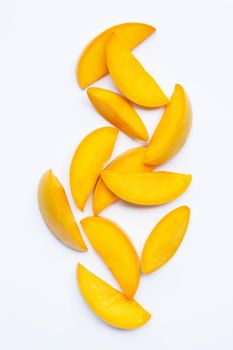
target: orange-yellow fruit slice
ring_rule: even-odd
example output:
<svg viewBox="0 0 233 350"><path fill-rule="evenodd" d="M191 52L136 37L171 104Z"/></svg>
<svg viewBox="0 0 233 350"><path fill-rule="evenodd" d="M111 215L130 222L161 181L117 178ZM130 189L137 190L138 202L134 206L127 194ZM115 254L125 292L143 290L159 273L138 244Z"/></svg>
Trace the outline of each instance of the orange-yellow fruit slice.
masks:
<svg viewBox="0 0 233 350"><path fill-rule="evenodd" d="M191 181L191 175L187 175L176 173L162 171L150 173L128 173L116 172L104 170L101 175L103 180L109 189L119 197L131 203L142 205L157 205L169 202L180 196L188 187Z"/></svg>
<svg viewBox="0 0 233 350"><path fill-rule="evenodd" d="M109 268L117 280L122 290L129 299L133 298L139 285L140 275L140 266L137 252L129 239L123 230L116 224L112 221L102 217L93 216L91 217L84 218L81 222L83 229L93 247Z"/></svg>
<svg viewBox="0 0 233 350"><path fill-rule="evenodd" d="M153 165L157 165L161 164L165 162L176 154L181 148L184 144L188 136L191 127L192 121L192 111L190 102L188 97L185 91L181 85L177 84L174 91L169 103L166 107L163 115L157 127L147 148L144 159L145 163Z"/></svg>
<svg viewBox="0 0 233 350"><path fill-rule="evenodd" d="M129 101L122 96L112 91L100 88L94 88L89 88L87 91L88 96L93 105L100 114L109 122L123 132L129 136L143 141L147 141L149 137L148 133L144 124L139 116L136 111L129 102Z"/></svg>
<svg viewBox="0 0 233 350"><path fill-rule="evenodd" d="M177 208L169 213L164 217L159 222L154 228L151 233L148 237L145 243L142 253L141 260L141 264L142 272L146 274L150 273L158 269L162 266L169 261L176 252L180 245L183 239L187 229L189 223L190 215L190 209L186 206L182 206Z"/></svg>
<svg viewBox="0 0 233 350"><path fill-rule="evenodd" d="M130 51L137 46L155 31L155 28L149 25L141 23L125 23L111 27L100 34L94 39L90 42L81 55L77 65L77 79L80 86L83 89L107 74L108 70L105 53L107 40L111 33L116 32L117 34L129 49Z"/></svg>
<svg viewBox="0 0 233 350"><path fill-rule="evenodd" d="M157 83L145 70L141 64L115 33L112 33L107 42L106 51L107 62L110 74L114 82L120 91L130 100L139 105L147 107L158 107L166 105L169 101Z"/></svg>
<svg viewBox="0 0 233 350"><path fill-rule="evenodd" d="M79 263L77 270L77 279L80 291L84 299L88 305L97 316L107 323L115 327L125 329L134 329L143 326L150 319L151 315L139 304L133 299L129 299L122 293L117 290L89 271Z"/></svg>
<svg viewBox="0 0 233 350"><path fill-rule="evenodd" d="M43 218L45 222L48 226L52 233L63 243L67 246L73 249L80 251L87 251L87 248L82 238L81 234L77 225L66 196L64 189L61 184L57 178L53 173L52 170L48 170L41 178L39 183L38 190L38 201L40 210Z"/></svg>
<svg viewBox="0 0 233 350"><path fill-rule="evenodd" d="M120 155L111 162L106 168L106 170L125 172L136 172L134 171L143 172L149 172L153 170L154 166L149 166L143 163L144 158L146 149L145 147L138 147L127 151ZM100 176L95 187L92 205L94 214L97 215L108 206L116 201L119 198L111 191L110 191L103 181L101 176Z"/></svg>
<svg viewBox="0 0 233 350"><path fill-rule="evenodd" d="M83 210L88 197L93 189L103 167L110 157L119 131L115 128L109 127L104 127L95 130L85 137L79 145L76 150L71 163L70 172L70 185L73 198L77 206L81 210Z"/></svg>

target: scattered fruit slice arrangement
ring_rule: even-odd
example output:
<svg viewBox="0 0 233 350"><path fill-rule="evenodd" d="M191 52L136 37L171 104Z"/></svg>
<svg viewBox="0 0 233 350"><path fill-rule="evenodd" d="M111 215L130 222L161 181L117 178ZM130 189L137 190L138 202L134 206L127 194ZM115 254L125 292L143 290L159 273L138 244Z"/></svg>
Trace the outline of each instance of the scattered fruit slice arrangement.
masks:
<svg viewBox="0 0 233 350"><path fill-rule="evenodd" d="M91 132L79 144L72 158L70 169L70 187L72 196L77 208L83 211L89 197L93 191L92 205L94 214L81 220L81 225L91 245L115 277L122 291L117 290L78 263L77 280L80 291L85 301L98 317L114 327L125 329L133 329L143 326L152 316L134 299L140 280L140 269L143 274L149 274L166 264L178 250L189 225L190 209L186 206L181 206L171 211L159 221L145 241L140 260L132 242L120 226L109 219L97 216L100 212L120 198L130 203L145 206L157 206L174 200L185 192L190 185L192 176L173 172L153 170L155 167L166 162L176 154L186 142L192 123L192 109L187 93L181 85L176 84L170 102L155 80L143 67L130 51L155 31L154 27L141 23L124 23L109 28L92 40L83 52L77 65L77 79L80 87L84 89L108 73L117 87L123 95L103 88L92 87L87 90L88 97L94 107L113 127L102 127ZM64 189L52 170L48 170L41 178L38 187L38 202L42 217L53 234L65 245L77 251L87 251L87 247L78 228ZM103 169L111 157L119 130L131 137L144 142L148 141L149 135L143 122L130 101L147 108L164 107L164 112L148 144L126 151L113 160Z"/></svg>

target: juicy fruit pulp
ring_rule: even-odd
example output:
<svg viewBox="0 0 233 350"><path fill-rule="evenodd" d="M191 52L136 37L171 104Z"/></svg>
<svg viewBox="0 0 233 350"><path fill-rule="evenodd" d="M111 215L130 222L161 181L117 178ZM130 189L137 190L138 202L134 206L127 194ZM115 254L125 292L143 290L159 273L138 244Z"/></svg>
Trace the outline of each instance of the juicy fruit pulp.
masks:
<svg viewBox="0 0 233 350"><path fill-rule="evenodd" d="M116 93L109 90L98 88L90 88L86 91L90 100L98 112L108 121L113 125L123 132L129 136L143 141L147 141L149 137L145 126L136 111L129 102L129 101L122 96Z"/></svg>
<svg viewBox="0 0 233 350"><path fill-rule="evenodd" d="M101 217L94 217L96 216L84 218L81 222L83 229L93 247L97 252L112 272L126 296L131 299L135 294L139 284L140 274L140 266L138 256L135 249L127 236L119 226L112 221Z"/></svg>
<svg viewBox="0 0 233 350"><path fill-rule="evenodd" d="M138 147L133 149L132 149L123 153L113 160L106 168L107 170L125 172L135 171L144 172L148 172L152 171L154 167L144 164L143 160L145 155L146 147ZM99 177L98 181L95 188L93 198L93 210L95 215L99 214L103 210L108 206L116 201L119 198L111 191L110 191L103 181L101 177Z"/></svg>
<svg viewBox="0 0 233 350"><path fill-rule="evenodd" d="M109 38L107 43L106 50L107 63L111 77L118 88L128 99L139 105L146 107L157 107L166 105L169 101L155 80L147 73L139 62L131 52L118 37L114 32Z"/></svg>
<svg viewBox="0 0 233 350"><path fill-rule="evenodd" d="M67 246L73 249L81 251L87 251L87 248L83 240L80 232L75 220L67 199L64 189L61 184L57 178L50 169L41 177L38 188L38 197L39 207L43 218L46 223L55 236L63 243Z"/></svg>
<svg viewBox="0 0 233 350"><path fill-rule="evenodd" d="M103 180L109 189L119 197L131 203L143 205L160 205L172 201L182 194L188 187L191 181L191 175L187 175L163 171L151 173L128 173L116 172L104 170L101 175Z"/></svg>
<svg viewBox="0 0 233 350"><path fill-rule="evenodd" d="M141 259L141 264L142 272L146 274L154 271L158 269L171 259L179 247L183 239L187 229L189 223L190 215L190 209L185 206L181 206L172 211L162 218L157 225L156 225L147 239L144 246Z"/></svg>
<svg viewBox="0 0 233 350"><path fill-rule="evenodd" d="M128 299L124 294L118 291L89 271L79 263L77 270L77 279L80 291L85 301L97 316L112 326L124 329L134 329L142 326L150 319L151 315L139 304L134 299L132 300Z"/></svg>
<svg viewBox="0 0 233 350"><path fill-rule="evenodd" d="M94 39L88 45L83 52L79 60L77 67L77 79L81 88L85 88L108 73L108 69L106 59L106 53L105 55L107 39L113 31L118 35L128 48L131 50L137 46L155 31L155 28L149 25L141 23L124 23L119 25L114 26L106 30L100 34Z"/></svg>
<svg viewBox="0 0 233 350"><path fill-rule="evenodd" d="M119 131L115 128L109 127L104 127L95 130L84 138L76 150L71 163L70 170L70 185L73 198L77 206L81 210L83 210L88 197L93 189L103 167L110 157Z"/></svg>
<svg viewBox="0 0 233 350"><path fill-rule="evenodd" d="M182 86L177 84L174 91L169 103L166 107L163 115L157 127L147 148L144 161L148 164L156 166L165 162L175 155L181 148L184 144L188 136L191 127L192 121L192 111L190 102L188 97Z"/></svg>

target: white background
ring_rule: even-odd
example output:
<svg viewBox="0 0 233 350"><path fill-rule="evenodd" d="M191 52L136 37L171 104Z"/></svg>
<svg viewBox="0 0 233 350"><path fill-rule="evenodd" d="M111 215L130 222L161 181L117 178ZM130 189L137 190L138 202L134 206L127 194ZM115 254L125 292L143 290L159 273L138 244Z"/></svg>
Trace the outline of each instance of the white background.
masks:
<svg viewBox="0 0 233 350"><path fill-rule="evenodd" d="M232 324L233 320L233 292L232 275L233 257L232 200L233 194L232 181L233 117L232 113L233 51L232 43L233 25L233 1L127 0L120 1L42 0L1 0L0 5L0 139L1 179L0 203L1 207L0 274L0 348L4 350L103 349L209 350L233 350ZM89 252L83 254L70 250L57 241L44 225L37 207L37 184L42 173L51 167L65 187L77 220L92 213L90 200L83 215L75 208L70 195L68 180L69 166L73 152L82 138L93 129L109 124L97 114L88 101L85 91L81 91L75 81L75 63L82 49L91 38L109 26L126 21L140 21L155 25L158 31L133 52L154 77L170 97L176 82L181 83L189 93L193 105L194 119L193 128L187 143L177 156L160 168L193 174L193 181L189 190L179 199L167 205L144 209L130 206L120 201L104 211L102 215L117 221L129 233L140 255L144 241L158 220L170 210L180 205L190 205L192 212L190 226L184 241L175 257L157 273L142 277L136 299L154 315L146 326L134 331L121 331L108 326L92 314L79 293L75 278L76 265L79 261L113 285L118 287L112 276L88 244ZM151 135L162 113L162 109L147 111L138 109ZM112 157L127 149L136 146L136 142L120 134ZM94 85L115 89L110 77L106 77Z"/></svg>

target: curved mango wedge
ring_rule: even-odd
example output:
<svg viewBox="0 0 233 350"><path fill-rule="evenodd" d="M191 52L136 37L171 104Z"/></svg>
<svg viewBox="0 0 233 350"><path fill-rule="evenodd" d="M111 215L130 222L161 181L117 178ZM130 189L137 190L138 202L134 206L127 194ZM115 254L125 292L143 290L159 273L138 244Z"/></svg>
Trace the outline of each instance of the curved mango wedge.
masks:
<svg viewBox="0 0 233 350"><path fill-rule="evenodd" d="M56 237L63 243L67 246L75 250L82 251L87 251L87 248L83 240L80 232L68 202L64 189L61 184L57 178L53 173L52 170L48 170L41 178L39 183L38 190L38 201L40 210L43 218L45 222Z"/></svg>
<svg viewBox="0 0 233 350"><path fill-rule="evenodd" d="M92 132L84 138L77 148L72 160L70 170L70 185L73 198L78 208L83 211L87 199L94 187L104 165L110 157L119 131L115 128L109 127L102 127Z"/></svg>
<svg viewBox="0 0 233 350"><path fill-rule="evenodd" d="M95 88L89 88L87 91L88 96L93 105L96 109L105 119L116 127L123 132L129 136L143 141L148 141L149 136L144 124L139 116L127 99L120 95L116 93L109 90L93 87Z"/></svg>
<svg viewBox="0 0 233 350"><path fill-rule="evenodd" d="M148 172L152 171L154 167L144 164L143 161L145 155L146 147L138 147L127 151L120 155L111 162L106 168L108 170L115 171L128 172L133 171L144 172ZM94 192L92 205L94 214L97 215L108 206L116 201L119 198L111 191L110 191L103 181L101 177L99 177Z"/></svg>
<svg viewBox="0 0 233 350"><path fill-rule="evenodd" d="M175 155L181 148L184 144L188 136L191 127L192 121L192 112L191 105L189 99L182 86L177 84L174 91L169 103L166 107L163 115L153 135L145 155L145 163L153 165L158 165L163 163Z"/></svg>
<svg viewBox="0 0 233 350"><path fill-rule="evenodd" d="M89 271L79 263L77 270L77 279L80 291L85 301L95 314L104 321L112 326L124 329L134 329L143 326L150 319L151 315L139 304L134 299L132 300L128 299L125 295L117 290Z"/></svg>
<svg viewBox="0 0 233 350"><path fill-rule="evenodd" d="M90 42L83 52L79 60L77 67L77 79L80 86L83 89L107 74L108 70L105 51L106 47L106 42L108 38L112 32L116 32L129 49L131 50L137 46L155 31L155 28L149 25L141 23L124 23L112 27L99 34L95 39Z"/></svg>
<svg viewBox="0 0 233 350"><path fill-rule="evenodd" d="M114 82L120 91L130 100L139 105L146 107L157 107L166 105L169 101L155 80L147 73L139 62L131 52L118 37L114 32L109 38L107 42L106 51L107 62L110 74Z"/></svg>
<svg viewBox="0 0 233 350"><path fill-rule="evenodd" d="M139 285L140 275L140 266L137 253L130 240L121 228L112 221L101 217L93 216L95 217L88 217L81 220L82 227L90 242L93 247L109 268L117 280L124 293L129 299L133 298Z"/></svg>
<svg viewBox="0 0 233 350"><path fill-rule="evenodd" d="M128 173L114 172L106 170L102 172L102 178L109 189L119 197L128 202L141 205L160 205L172 201L181 195L188 187L191 181L191 175L187 175L176 173L161 171L162 172L144 173Z"/></svg>
<svg viewBox="0 0 233 350"><path fill-rule="evenodd" d="M180 245L183 239L187 229L189 223L190 215L190 209L186 206L181 206L172 211L165 216L154 228L151 233L148 237L145 243L142 253L141 260L141 264L142 272L146 274L150 273L158 269L162 266L169 261L176 252Z"/></svg>

